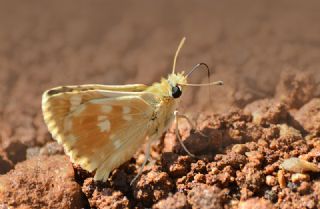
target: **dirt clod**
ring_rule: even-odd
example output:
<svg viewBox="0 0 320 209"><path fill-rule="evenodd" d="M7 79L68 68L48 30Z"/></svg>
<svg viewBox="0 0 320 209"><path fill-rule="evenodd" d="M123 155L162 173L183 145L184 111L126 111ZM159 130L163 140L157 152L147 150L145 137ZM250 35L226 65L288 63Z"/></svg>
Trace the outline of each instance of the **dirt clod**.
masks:
<svg viewBox="0 0 320 209"><path fill-rule="evenodd" d="M128 199L125 197L121 191L117 191L113 189L109 188L106 188L101 184L94 182L92 178L87 178L84 183L82 187L82 190L88 199L91 208L103 209L104 208L116 209L121 208L130 208L130 204Z"/></svg>
<svg viewBox="0 0 320 209"><path fill-rule="evenodd" d="M172 153L163 153L162 156L162 163L164 168L166 169L170 176L174 177L174 178L183 176L187 174L189 172L190 168L190 164L192 160L190 156L180 156L176 154Z"/></svg>
<svg viewBox="0 0 320 209"><path fill-rule="evenodd" d="M270 201L266 200L262 198L251 198L245 201L241 201L239 204L239 209L272 209L273 207Z"/></svg>
<svg viewBox="0 0 320 209"><path fill-rule="evenodd" d="M313 99L300 108L298 112L296 112L295 117L296 120L302 125L304 129L310 133L315 135L319 135L320 133L320 98L317 98Z"/></svg>
<svg viewBox="0 0 320 209"><path fill-rule="evenodd" d="M253 118L253 122L257 124L266 125L267 123L271 124L275 124L280 123L286 121L288 117L288 113L286 108L284 104L281 103L271 99L265 99L263 100L258 100L250 104L245 107L244 111L252 114Z"/></svg>
<svg viewBox="0 0 320 209"><path fill-rule="evenodd" d="M199 209L218 209L223 208L223 197L222 193L220 189L214 186L209 186L202 184L200 184L192 189L192 190L188 192L188 202L191 204L192 208Z"/></svg>
<svg viewBox="0 0 320 209"><path fill-rule="evenodd" d="M191 205L188 203L186 195L182 193L179 192L175 194L170 196L165 199L160 201L152 207L154 208L152 209L191 209Z"/></svg>
<svg viewBox="0 0 320 209"><path fill-rule="evenodd" d="M174 185L171 179L168 175L167 173L159 171L159 169L155 168L154 169L143 174L142 175L137 181L134 185L134 190L133 194L135 199L141 202L146 206L150 206L154 203L157 202L162 199L167 197L174 187Z"/></svg>
<svg viewBox="0 0 320 209"><path fill-rule="evenodd" d="M0 202L4 203L11 207L15 207L22 206L34 208L78 208L86 206L86 202L82 197L80 186L74 181L74 174L72 166L67 157L59 155L55 156L49 157L37 157L23 162L16 165L15 169L0 177Z"/></svg>
<svg viewBox="0 0 320 209"><path fill-rule="evenodd" d="M0 147L0 175L3 174L7 173L7 172L13 168L13 164L8 158L6 154L6 152L4 152Z"/></svg>
<svg viewBox="0 0 320 209"><path fill-rule="evenodd" d="M300 70L295 69L295 70L289 68L281 72L280 81L276 87L276 91L275 98L282 102L283 102L291 108L299 108L310 100L314 97L314 93L316 86L314 78L311 74L305 73Z"/></svg>

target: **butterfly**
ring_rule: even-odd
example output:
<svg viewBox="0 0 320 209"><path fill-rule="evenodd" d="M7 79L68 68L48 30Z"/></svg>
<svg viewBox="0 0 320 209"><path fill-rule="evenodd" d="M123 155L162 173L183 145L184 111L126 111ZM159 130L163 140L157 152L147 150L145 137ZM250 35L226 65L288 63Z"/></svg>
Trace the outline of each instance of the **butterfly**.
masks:
<svg viewBox="0 0 320 209"><path fill-rule="evenodd" d="M176 61L180 50L185 42L185 38L183 38L178 47L174 59L172 72L167 79L163 79L158 83L149 86L141 84L119 85L101 85L93 84L73 86L63 86L50 89L44 92L42 98L42 108L44 120L53 138L63 145L66 154L70 157L71 161L78 164L84 169L90 172L95 172L94 180L99 181L107 181L111 171L130 159L139 148L144 144L147 138L146 157L140 170L131 183L134 182L141 173L148 159L152 142L160 138L174 120L176 123L176 134L182 146L189 155L193 156L183 144L178 131L178 118L186 118L192 125L192 122L184 115L178 113L177 109L178 101L185 87L189 86L222 85L222 81L213 82L205 84L191 84L187 82L188 76L196 69L202 65L207 67L208 72L210 72L208 66L203 63L197 64L188 74L175 72Z"/></svg>

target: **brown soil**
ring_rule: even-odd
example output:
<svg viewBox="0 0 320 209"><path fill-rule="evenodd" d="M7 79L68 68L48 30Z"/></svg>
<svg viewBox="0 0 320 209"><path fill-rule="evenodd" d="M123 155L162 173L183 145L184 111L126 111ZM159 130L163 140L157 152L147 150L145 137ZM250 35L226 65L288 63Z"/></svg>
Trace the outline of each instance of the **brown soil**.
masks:
<svg viewBox="0 0 320 209"><path fill-rule="evenodd" d="M320 174L316 172L297 173L288 171L280 166L285 159L297 157L320 167L320 17L318 1L221 1L171 1L135 3L131 1L119 3L112 2L60 1L45 2L33 0L19 3L0 1L0 175L0 207L31 208L135 208L320 208ZM182 36L187 36L187 41L178 60L178 70L187 70L199 62L206 62L214 72L214 79L224 80L225 86L211 88L212 102L208 98L208 88L190 88L183 94L180 111L185 112L193 118L202 134L191 130L186 121L181 121L180 132L188 149L196 154L197 158L188 157L177 141L172 127L153 148L151 163L146 167L142 176L130 187L129 183L135 175L144 158L143 149L136 153L131 160L114 171L106 183L94 182L91 174L70 163L60 146L53 141L42 119L41 106L41 93L47 89L59 85L94 83L108 84L151 83L170 73L173 55ZM198 71L192 75L192 82L206 82L206 72Z"/></svg>

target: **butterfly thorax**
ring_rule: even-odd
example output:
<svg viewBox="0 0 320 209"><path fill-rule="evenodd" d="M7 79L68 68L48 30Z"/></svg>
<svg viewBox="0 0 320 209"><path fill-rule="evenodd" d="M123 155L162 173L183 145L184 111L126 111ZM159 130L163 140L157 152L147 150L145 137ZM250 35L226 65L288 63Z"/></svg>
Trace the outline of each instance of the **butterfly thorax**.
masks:
<svg viewBox="0 0 320 209"><path fill-rule="evenodd" d="M182 92L181 85L186 84L186 79L182 72L178 74L170 74L167 79L162 79L160 83L155 83L151 86L146 89L145 91L153 94L157 99L157 101L154 105L154 116L152 120L149 134L154 135L152 134L160 135L167 129L171 122L174 116L173 113L176 109L178 100ZM177 90L179 91L177 95Z"/></svg>

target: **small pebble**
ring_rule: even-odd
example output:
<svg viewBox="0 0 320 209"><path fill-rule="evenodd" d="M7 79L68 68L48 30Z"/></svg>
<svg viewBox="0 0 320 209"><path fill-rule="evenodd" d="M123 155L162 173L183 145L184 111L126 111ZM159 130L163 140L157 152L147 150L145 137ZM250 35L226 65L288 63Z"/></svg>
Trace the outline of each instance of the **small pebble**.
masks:
<svg viewBox="0 0 320 209"><path fill-rule="evenodd" d="M277 150L277 142L274 140L270 142L269 148L273 150Z"/></svg>
<svg viewBox="0 0 320 209"><path fill-rule="evenodd" d="M282 137L288 136L293 137L297 137L301 138L302 136L300 132L292 127L290 127L286 124L282 124L277 126L280 128L280 136L284 136Z"/></svg>
<svg viewBox="0 0 320 209"><path fill-rule="evenodd" d="M211 172L213 174L218 174L219 173L219 169L216 167L212 167Z"/></svg>
<svg viewBox="0 0 320 209"><path fill-rule="evenodd" d="M266 184L269 186L275 186L277 182L276 183L276 178L273 176L269 175L267 176L266 177Z"/></svg>
<svg viewBox="0 0 320 209"><path fill-rule="evenodd" d="M266 140L262 139L259 139L258 142L259 145L267 147L269 144Z"/></svg>
<svg viewBox="0 0 320 209"><path fill-rule="evenodd" d="M249 161L258 160L263 160L264 157L262 153L258 151L252 151L248 152L245 152L245 154L249 159Z"/></svg>
<svg viewBox="0 0 320 209"><path fill-rule="evenodd" d="M304 181L310 181L310 176L308 174L296 173L294 174L292 174L291 179L292 182L295 183L301 182Z"/></svg>
<svg viewBox="0 0 320 209"><path fill-rule="evenodd" d="M242 144L236 144L232 147L232 151L237 153L240 154L244 154L247 150L248 152L248 149L246 145Z"/></svg>
<svg viewBox="0 0 320 209"><path fill-rule="evenodd" d="M303 159L293 157L293 158L286 159L280 166L282 168L288 171L296 173L302 173L310 171L315 172L320 172L320 168L316 165L305 160L301 160Z"/></svg>
<svg viewBox="0 0 320 209"><path fill-rule="evenodd" d="M275 171L276 167L273 163L272 165L267 165L264 170L264 173L267 174L271 174Z"/></svg>
<svg viewBox="0 0 320 209"><path fill-rule="evenodd" d="M280 188L285 188L286 186L286 182L284 174L285 174L284 170L279 170L277 176L278 182L280 186Z"/></svg>
<svg viewBox="0 0 320 209"><path fill-rule="evenodd" d="M194 181L200 183L205 183L206 181L205 175L200 173L196 174L194 177Z"/></svg>

